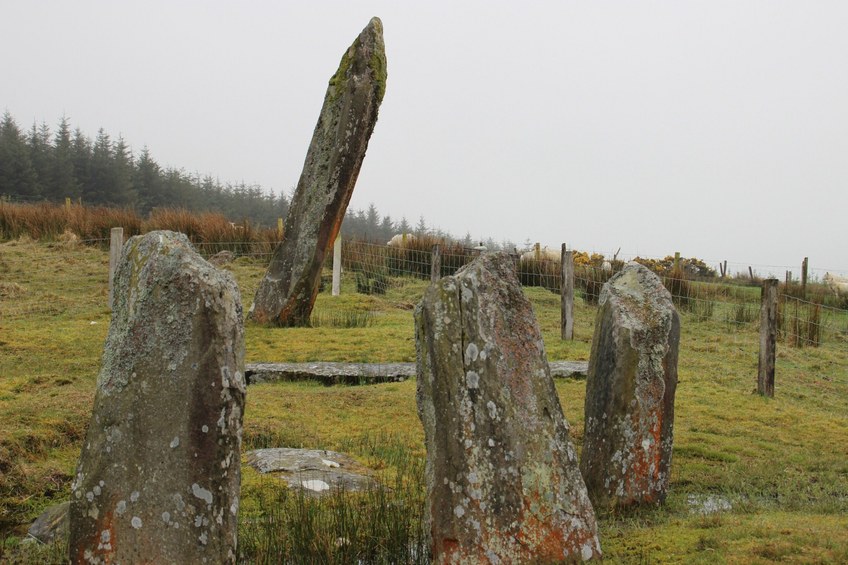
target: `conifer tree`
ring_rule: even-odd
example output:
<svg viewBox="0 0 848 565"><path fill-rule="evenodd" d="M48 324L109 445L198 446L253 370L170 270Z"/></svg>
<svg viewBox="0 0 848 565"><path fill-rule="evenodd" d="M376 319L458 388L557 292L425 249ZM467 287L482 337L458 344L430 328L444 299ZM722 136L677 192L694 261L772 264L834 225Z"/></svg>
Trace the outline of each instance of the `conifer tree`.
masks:
<svg viewBox="0 0 848 565"><path fill-rule="evenodd" d="M54 137L52 165L50 179L50 190L52 197L60 201L68 197L75 199L81 196L80 185L75 176L74 157L69 121L66 116L63 116Z"/></svg>
<svg viewBox="0 0 848 565"><path fill-rule="evenodd" d="M6 194L29 200L36 199L41 196L39 189L37 177L31 163L29 150L25 139L13 118L7 110L0 123L0 194Z"/></svg>

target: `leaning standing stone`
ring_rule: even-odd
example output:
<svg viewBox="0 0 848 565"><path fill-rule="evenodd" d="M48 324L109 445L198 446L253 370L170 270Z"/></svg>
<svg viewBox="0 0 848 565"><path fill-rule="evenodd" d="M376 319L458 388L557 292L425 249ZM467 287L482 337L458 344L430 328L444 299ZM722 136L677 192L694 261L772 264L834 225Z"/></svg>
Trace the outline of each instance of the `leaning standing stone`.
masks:
<svg viewBox="0 0 848 565"><path fill-rule="evenodd" d="M192 248L185 235L162 231L132 238L125 244L116 275L112 320L107 337L92 416L73 484L70 517L70 562L75 563L235 563L236 556L240 474L240 449L245 388L243 376L244 346L242 311L238 287L231 275L208 264Z"/></svg>
<svg viewBox="0 0 848 565"><path fill-rule="evenodd" d="M645 267L636 263L630 263L605 284L600 297L587 379L584 444L581 456L581 470L595 506L622 507L637 504L663 502L667 492L672 454L674 408L680 328L679 316L672 303L672 298L658 277Z"/></svg>
<svg viewBox="0 0 848 565"><path fill-rule="evenodd" d="M594 513L578 468L576 456L548 366L540 331L530 304L522 292L509 255L484 255L451 277L445 277L429 287L415 311L419 416L424 426L427 451L427 491L433 554L435 563L552 563L599 558L601 554Z"/></svg>
<svg viewBox="0 0 848 565"><path fill-rule="evenodd" d="M337 236L355 185L377 117L379 107L385 91L386 76L386 61L381 20L375 16L343 56L338 71L330 80L323 106L288 214L284 239L275 251L268 269L257 290L251 316L260 323L282 326L307 326L319 288L321 271L326 253Z"/></svg>

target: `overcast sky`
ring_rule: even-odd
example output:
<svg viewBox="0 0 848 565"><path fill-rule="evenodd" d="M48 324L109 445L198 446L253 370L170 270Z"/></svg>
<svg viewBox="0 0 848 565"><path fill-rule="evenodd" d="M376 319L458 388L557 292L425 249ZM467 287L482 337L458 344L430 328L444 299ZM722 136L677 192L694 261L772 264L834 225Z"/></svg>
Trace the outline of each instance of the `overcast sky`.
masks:
<svg viewBox="0 0 848 565"><path fill-rule="evenodd" d="M418 217L455 235L569 246L580 250L659 257L678 251L714 265L728 259L734 272L753 264L759 273L798 271L805 255L815 269L848 272L848 1L782 1L380 2L362 1L74 1L2 0L2 106L26 129L34 120L55 126L63 114L92 138L100 127L129 141L137 154L145 144L160 164L288 192L296 185L327 86L344 51L373 15L383 20L389 72L386 94L351 204L356 209L375 203L381 213L416 224Z"/></svg>

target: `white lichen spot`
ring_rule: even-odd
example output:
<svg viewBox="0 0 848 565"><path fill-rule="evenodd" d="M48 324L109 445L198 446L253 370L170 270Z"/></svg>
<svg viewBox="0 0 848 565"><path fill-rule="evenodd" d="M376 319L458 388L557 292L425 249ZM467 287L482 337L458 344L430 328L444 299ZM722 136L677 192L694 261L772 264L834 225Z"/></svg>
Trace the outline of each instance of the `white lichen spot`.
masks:
<svg viewBox="0 0 848 565"><path fill-rule="evenodd" d="M209 427L207 425L203 425L202 428L201 427L203 433L208 433Z"/></svg>
<svg viewBox="0 0 848 565"><path fill-rule="evenodd" d="M203 532L198 538L203 545L206 545L208 540L208 537L207 532Z"/></svg>
<svg viewBox="0 0 848 565"><path fill-rule="evenodd" d="M85 494L86 499L90 502L92 502L94 498L94 496L93 492L89 491Z"/></svg>
<svg viewBox="0 0 848 565"><path fill-rule="evenodd" d="M322 462L325 466L333 468L339 468L340 464L334 461L323 459L322 458Z"/></svg>
<svg viewBox="0 0 848 565"><path fill-rule="evenodd" d="M583 544L581 551L581 557L585 562L592 558L594 551L590 544Z"/></svg>
<svg viewBox="0 0 848 565"><path fill-rule="evenodd" d="M178 436L175 436L170 443L170 448L175 448L179 446L180 441Z"/></svg>
<svg viewBox="0 0 848 565"><path fill-rule="evenodd" d="M101 488L99 485L95 485L93 488L93 492L95 496L98 496L102 493Z"/></svg>
<svg viewBox="0 0 848 565"><path fill-rule="evenodd" d="M496 420L498 417L498 412L497 407L494 402L490 400L486 404L489 415L491 419Z"/></svg>
<svg viewBox="0 0 848 565"><path fill-rule="evenodd" d="M473 444L472 440L468 439L465 439L464 442L464 446L466 449L470 449L471 448Z"/></svg>
<svg viewBox="0 0 848 565"><path fill-rule="evenodd" d="M120 515L122 515L126 510L126 508L127 504L125 500L120 500L116 505L116 512Z"/></svg>
<svg viewBox="0 0 848 565"><path fill-rule="evenodd" d="M138 516L134 516L131 521L132 528L139 529L142 527L142 520Z"/></svg>
<svg viewBox="0 0 848 565"><path fill-rule="evenodd" d="M311 480L302 481L303 488L317 492L321 492L327 490L330 488L328 484L321 480L313 479Z"/></svg>
<svg viewBox="0 0 848 565"><path fill-rule="evenodd" d="M88 511L88 513L87 513L89 517L96 520L99 516L99 509L95 506L91 506Z"/></svg>
<svg viewBox="0 0 848 565"><path fill-rule="evenodd" d="M101 543L106 543L110 542L111 534L112 533L108 530L103 530L101 533L100 539Z"/></svg>
<svg viewBox="0 0 848 565"><path fill-rule="evenodd" d="M201 487L196 483L194 483L191 488L194 496L205 501L208 505L212 505L213 497L212 492Z"/></svg>
<svg viewBox="0 0 848 565"><path fill-rule="evenodd" d="M643 451L648 452L651 446L651 442L649 438L645 438L641 443L641 444Z"/></svg>
<svg viewBox="0 0 848 565"><path fill-rule="evenodd" d="M100 481L98 482L100 483L98 483L100 487L104 487L105 486L105 482L102 480Z"/></svg>
<svg viewBox="0 0 848 565"><path fill-rule="evenodd" d="M473 291L469 288L463 285L461 290L463 303L464 302L466 302L471 301L474 295Z"/></svg>
<svg viewBox="0 0 848 565"><path fill-rule="evenodd" d="M137 502L138 498L139 500L140 493L137 491L133 491L131 494L130 501L133 503Z"/></svg>
<svg viewBox="0 0 848 565"><path fill-rule="evenodd" d="M466 512L464 507L460 505L457 505L454 509L454 513L457 518L461 518L465 513Z"/></svg>
<svg viewBox="0 0 848 565"><path fill-rule="evenodd" d="M489 447L493 447L495 446L495 442L491 437L488 441L488 442Z"/></svg>
<svg viewBox="0 0 848 565"><path fill-rule="evenodd" d="M469 389L479 389L479 376L477 372L473 371L468 371L466 374L466 384Z"/></svg>
<svg viewBox="0 0 848 565"><path fill-rule="evenodd" d="M194 523L195 527L201 527L203 522L203 518L201 515L197 515L196 517L195 515L195 519Z"/></svg>
<svg viewBox="0 0 848 565"><path fill-rule="evenodd" d="M466 359L464 360L468 363L476 361L479 355L479 350L475 343L471 342L466 348L465 355Z"/></svg>
<svg viewBox="0 0 848 565"><path fill-rule="evenodd" d="M165 523L169 523L170 521L170 513L166 511L162 513L162 519Z"/></svg>
<svg viewBox="0 0 848 565"><path fill-rule="evenodd" d="M234 497L234 500L230 507L230 511L233 516L236 516L238 512L239 506L239 501L238 497Z"/></svg>

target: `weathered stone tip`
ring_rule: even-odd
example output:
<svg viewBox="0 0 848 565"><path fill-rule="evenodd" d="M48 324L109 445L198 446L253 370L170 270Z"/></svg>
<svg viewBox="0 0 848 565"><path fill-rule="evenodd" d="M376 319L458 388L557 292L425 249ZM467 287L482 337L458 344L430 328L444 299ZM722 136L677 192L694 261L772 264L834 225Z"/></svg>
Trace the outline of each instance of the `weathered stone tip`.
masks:
<svg viewBox="0 0 848 565"><path fill-rule="evenodd" d="M383 26L382 22L380 18L376 16L371 18L367 27L373 29L377 34L378 32L381 36L383 32Z"/></svg>

